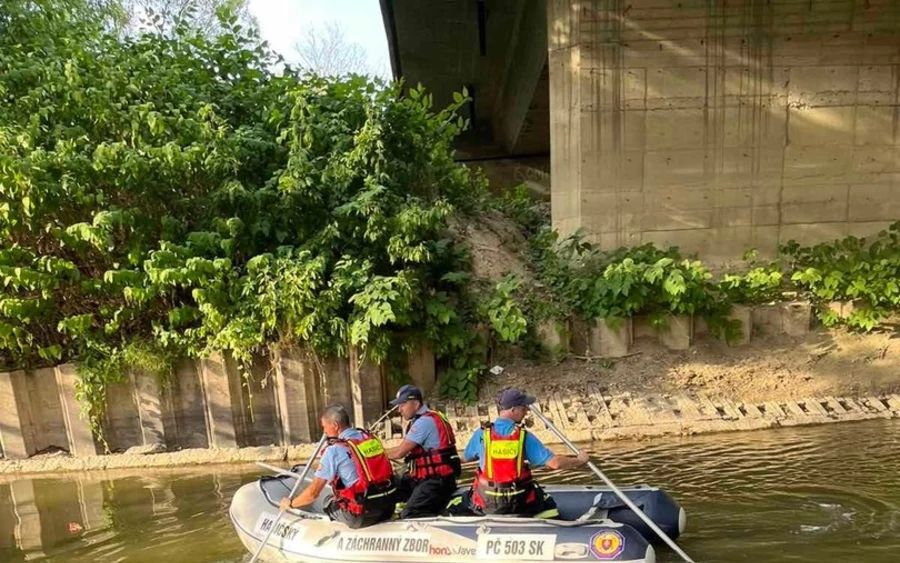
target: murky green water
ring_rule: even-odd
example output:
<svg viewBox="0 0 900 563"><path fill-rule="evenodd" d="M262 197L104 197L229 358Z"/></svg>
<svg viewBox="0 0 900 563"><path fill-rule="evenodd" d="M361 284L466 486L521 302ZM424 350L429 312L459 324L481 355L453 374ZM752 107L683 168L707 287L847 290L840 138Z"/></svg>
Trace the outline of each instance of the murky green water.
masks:
<svg viewBox="0 0 900 563"><path fill-rule="evenodd" d="M663 440L595 445L593 459L618 483L647 482L669 490L688 511L689 527L680 544L696 561L710 563L746 561L885 563L900 561L900 422L875 421L864 423L705 436L679 440ZM227 508L234 490L258 474L253 466L238 468L211 468L209 472L150 474L105 480L99 475L0 483L0 559L1 563L38 560L54 563L182 563L241 562L249 559L228 521ZM543 481L588 481L589 474L543 476ZM678 558L661 546L661 561L674 562Z"/></svg>

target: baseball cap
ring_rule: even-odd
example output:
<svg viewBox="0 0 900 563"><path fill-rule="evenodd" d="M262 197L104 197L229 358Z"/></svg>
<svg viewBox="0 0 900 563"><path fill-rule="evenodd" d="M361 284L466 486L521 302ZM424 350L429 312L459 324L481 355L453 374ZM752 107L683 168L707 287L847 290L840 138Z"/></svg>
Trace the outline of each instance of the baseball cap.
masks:
<svg viewBox="0 0 900 563"><path fill-rule="evenodd" d="M414 400L423 401L423 396L421 390L414 385L408 384L401 387L398 392L395 399L388 403L392 406L397 406L409 400Z"/></svg>
<svg viewBox="0 0 900 563"><path fill-rule="evenodd" d="M498 405L501 410L507 410L519 406L528 406L534 403L537 399L533 396L527 395L524 391L514 388L509 388L502 390L498 398Z"/></svg>

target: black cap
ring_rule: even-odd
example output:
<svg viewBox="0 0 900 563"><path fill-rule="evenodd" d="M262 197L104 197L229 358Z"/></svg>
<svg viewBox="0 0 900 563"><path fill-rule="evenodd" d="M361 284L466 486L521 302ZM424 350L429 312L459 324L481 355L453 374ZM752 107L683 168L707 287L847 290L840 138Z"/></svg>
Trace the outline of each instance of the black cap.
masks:
<svg viewBox="0 0 900 563"><path fill-rule="evenodd" d="M390 405L395 407L409 400L417 400L423 403L423 396L421 391L418 387L408 384L401 387L394 400L390 401Z"/></svg>
<svg viewBox="0 0 900 563"><path fill-rule="evenodd" d="M501 391L501 392L498 398L498 405L501 410L508 410L518 406L524 406L526 407L534 403L537 399L533 396L527 395L524 391L514 388L508 388Z"/></svg>

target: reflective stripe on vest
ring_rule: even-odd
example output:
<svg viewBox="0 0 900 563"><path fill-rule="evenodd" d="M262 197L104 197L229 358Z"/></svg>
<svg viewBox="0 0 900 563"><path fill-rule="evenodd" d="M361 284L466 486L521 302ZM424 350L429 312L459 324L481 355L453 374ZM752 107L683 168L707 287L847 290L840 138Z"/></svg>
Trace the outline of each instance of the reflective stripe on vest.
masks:
<svg viewBox="0 0 900 563"><path fill-rule="evenodd" d="M527 505L537 500L535 494L535 486L530 469L525 458L525 440L527 431L518 427L508 436L498 436L492 424L483 429L483 468L479 464L472 489L472 498L474 505L488 513L496 511L521 510Z"/></svg>
<svg viewBox="0 0 900 563"><path fill-rule="evenodd" d="M524 453L525 432L518 428L508 437L493 437L493 425L483 430L484 458L484 476L491 482L495 481L495 472L494 461L498 460L504 463L515 458L515 473L511 478L505 474L500 483L511 483L519 480L522 476Z"/></svg>
<svg viewBox="0 0 900 563"><path fill-rule="evenodd" d="M380 440L361 430L362 439L338 439L331 445L342 445L346 446L356 469L358 478L354 484L348 487L341 481L339 475L335 475L331 481L331 485L335 493L335 498L340 506L353 514L361 514L364 510L363 503L368 500L378 499L391 495L395 492L392 485L393 473L390 461L386 456L383 445Z"/></svg>

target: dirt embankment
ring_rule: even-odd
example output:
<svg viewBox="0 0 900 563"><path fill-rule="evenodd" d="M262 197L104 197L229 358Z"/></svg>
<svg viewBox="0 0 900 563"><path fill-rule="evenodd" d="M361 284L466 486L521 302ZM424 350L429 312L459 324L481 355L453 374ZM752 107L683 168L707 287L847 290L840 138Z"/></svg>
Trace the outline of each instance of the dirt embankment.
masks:
<svg viewBox="0 0 900 563"><path fill-rule="evenodd" d="M711 397L743 402L779 401L822 396L861 396L900 393L900 332L886 332L863 335L839 331L817 331L802 339L782 338L757 338L746 346L733 348L714 340L699 343L688 351L670 351L651 341L636 341L631 355L625 359L590 361L567 359L557 364L516 361L504 366L503 374L488 376L482 389L482 399L488 401L504 386L517 384L538 395L583 393L590 384L614 394L629 392L636 394L696 393Z"/></svg>
<svg viewBox="0 0 900 563"><path fill-rule="evenodd" d="M863 335L840 330L815 330L804 338L755 336L747 346L732 347L713 339L698 342L689 350L681 352L666 349L653 340L635 341L630 357L609 361L601 360L589 362L571 358L558 363L515 361L507 363L497 361L505 370L501 375L487 375L481 394L482 402L491 402L498 390L507 385L518 385L538 394L585 392L587 385L597 385L611 393L656 394L693 392L715 398L751 402L787 400L818 396L858 396L900 393L900 324L877 333ZM475 275L495 281L508 273L531 276L521 252L528 245L515 223L498 213L454 226L471 247Z"/></svg>

